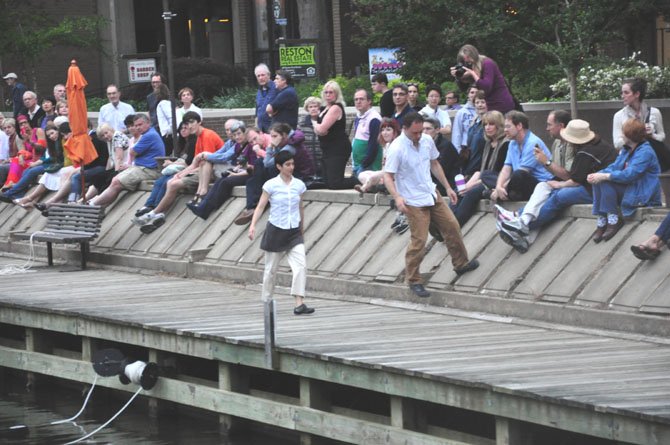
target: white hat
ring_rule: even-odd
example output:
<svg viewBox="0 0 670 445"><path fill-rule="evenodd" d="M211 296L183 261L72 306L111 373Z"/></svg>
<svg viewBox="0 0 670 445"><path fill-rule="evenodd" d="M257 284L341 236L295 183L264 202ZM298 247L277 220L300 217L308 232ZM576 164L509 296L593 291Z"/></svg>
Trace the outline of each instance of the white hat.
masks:
<svg viewBox="0 0 670 445"><path fill-rule="evenodd" d="M63 123L68 122L70 122L69 121L68 117L64 116L58 116L54 119L53 123L58 127Z"/></svg>
<svg viewBox="0 0 670 445"><path fill-rule="evenodd" d="M560 136L568 142L576 144L584 144L595 138L595 134L590 128L589 123L580 119L574 119L570 121L566 127L560 130Z"/></svg>
<svg viewBox="0 0 670 445"><path fill-rule="evenodd" d="M15 73L11 72L9 73L2 78L5 79L11 79L9 78L17 79L18 77Z"/></svg>

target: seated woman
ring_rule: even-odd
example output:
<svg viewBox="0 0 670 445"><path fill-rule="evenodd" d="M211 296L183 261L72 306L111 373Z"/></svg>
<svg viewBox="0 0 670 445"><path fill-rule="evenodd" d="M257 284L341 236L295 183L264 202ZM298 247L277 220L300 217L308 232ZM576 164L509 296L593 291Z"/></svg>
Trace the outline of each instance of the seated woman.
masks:
<svg viewBox="0 0 670 445"><path fill-rule="evenodd" d="M11 202L15 199L22 197L28 189L35 181L39 175L43 173L44 169L42 156L47 156L45 149L46 145L46 137L44 131L40 128L32 128L26 115L19 115L17 119L19 126L19 136L22 140L23 144L23 149L17 152L16 156L10 158L10 167L4 187L8 189L0 195L0 199L4 202Z"/></svg>
<svg viewBox="0 0 670 445"><path fill-rule="evenodd" d="M371 170L365 170L359 173L358 178L362 185L357 184L353 188L360 193L365 193L371 191L376 191L377 186L383 186L383 177L384 175L383 168L387 150L393 140L399 136L400 132L400 127L395 119L387 118L382 118L378 140L379 144L383 149L382 166L382 170L375 171Z"/></svg>
<svg viewBox="0 0 670 445"><path fill-rule="evenodd" d="M6 118L2 123L2 130L7 137L7 153L0 161L0 166L1 170L0 187L5 184L11 165L11 159L17 157L19 152L23 150L24 148L23 140L18 136L16 129L16 121L12 118Z"/></svg>
<svg viewBox="0 0 670 445"><path fill-rule="evenodd" d="M668 213L654 234L648 239L641 244L630 246L631 250L636 257L641 260L654 260L660 255L662 247L670 245L670 213Z"/></svg>
<svg viewBox="0 0 670 445"><path fill-rule="evenodd" d="M212 185L207 194L203 197L199 203L190 202L186 205L194 214L203 219L207 219L213 211L217 210L232 195L232 191L235 186L245 185L249 177L257 158L256 152L253 150L254 145L249 139L249 130L245 131L241 128L232 134L236 141L235 150L235 154L232 161L233 167L228 174L221 177ZM278 134L271 131L271 136L274 140L273 134Z"/></svg>
<svg viewBox="0 0 670 445"><path fill-rule="evenodd" d="M14 201L16 204L26 208L32 208L33 204L37 201L48 191L57 191L61 186L61 176L65 173L70 170L62 171L66 169L72 169L72 167L64 167L65 158L61 140L60 133L54 124L51 123L46 126L47 146L47 152L48 156L44 162L44 173L41 178L37 187L30 193L24 197Z"/></svg>
<svg viewBox="0 0 670 445"><path fill-rule="evenodd" d="M614 163L598 172L589 174L586 179L593 187L593 206L592 213L597 216L597 228L592 237L594 242L607 241L616 235L624 223L623 218L632 215L637 207L654 206L661 205L660 183L658 177L660 170L659 162L654 151L646 139L646 133L645 124L635 119L629 119L623 123L622 131L625 144Z"/></svg>
<svg viewBox="0 0 670 445"><path fill-rule="evenodd" d="M484 132L485 144L482 152L481 165L479 171L474 172L463 189L458 191L460 198L456 205L451 207L462 228L476 211L479 201L485 197L486 192L495 188L498 175L504 164L508 148L509 142L504 133L504 116L499 111L489 111L482 116L482 121Z"/></svg>

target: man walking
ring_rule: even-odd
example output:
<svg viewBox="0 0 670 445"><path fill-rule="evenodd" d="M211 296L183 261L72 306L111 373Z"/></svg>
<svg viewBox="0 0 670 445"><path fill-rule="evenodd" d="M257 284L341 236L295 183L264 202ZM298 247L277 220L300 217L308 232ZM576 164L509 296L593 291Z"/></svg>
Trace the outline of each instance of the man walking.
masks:
<svg viewBox="0 0 670 445"><path fill-rule="evenodd" d="M427 297L431 294L424 288L419 270L421 262L424 256L429 226L432 222L436 225L445 241L455 271L459 276L480 266L478 260L468 260L468 255L463 242L458 222L449 208L444 202L431 178L431 172L444 187L453 203L457 201L457 195L448 183L438 160L439 154L431 137L423 134L423 125L424 119L419 113L412 111L404 116L402 134L391 143L384 171L384 183L393 197L397 209L407 215L411 233L411 240L406 252L406 279L412 292L421 297Z"/></svg>

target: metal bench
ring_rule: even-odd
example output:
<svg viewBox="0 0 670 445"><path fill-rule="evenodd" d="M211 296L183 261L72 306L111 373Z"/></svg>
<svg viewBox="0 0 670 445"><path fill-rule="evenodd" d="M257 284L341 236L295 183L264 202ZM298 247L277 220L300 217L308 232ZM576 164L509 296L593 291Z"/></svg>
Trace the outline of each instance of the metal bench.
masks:
<svg viewBox="0 0 670 445"><path fill-rule="evenodd" d="M75 204L55 204L49 208L47 223L44 229L31 234L25 233L14 233L13 236L22 239L30 239L47 243L48 264L53 267L53 254L52 243L69 244L79 243L81 248L81 264L82 270L86 268L87 257L90 249L89 242L97 237L100 231L101 222L104 216L104 211L103 207Z"/></svg>

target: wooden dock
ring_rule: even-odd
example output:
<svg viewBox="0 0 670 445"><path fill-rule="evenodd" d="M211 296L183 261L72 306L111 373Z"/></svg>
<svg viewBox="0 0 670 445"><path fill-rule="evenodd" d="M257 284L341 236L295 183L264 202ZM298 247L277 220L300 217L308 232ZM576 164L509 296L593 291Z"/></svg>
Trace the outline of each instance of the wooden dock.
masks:
<svg viewBox="0 0 670 445"><path fill-rule="evenodd" d="M304 444L324 437L354 444L527 444L558 430L619 443L670 444L670 339L574 328L408 303L374 304L342 300L324 291L309 300L318 310L313 316L292 316L292 299L284 294L278 296L278 370L265 369L263 349L263 312L258 284L243 286L227 283L132 273L106 269L75 271L39 266L31 273L0 277L0 366L90 383L94 373L87 361L96 348L111 345L126 346L154 361L178 365L194 359L200 371L191 373L185 365L176 377L164 378L147 395L217 412L229 427L237 416L304 433ZM103 379L102 385L133 391L113 379ZM275 379L283 382L275 387L257 384ZM10 260L0 257L0 267ZM464 419L455 424L449 418Z"/></svg>

